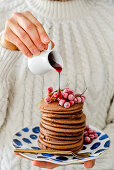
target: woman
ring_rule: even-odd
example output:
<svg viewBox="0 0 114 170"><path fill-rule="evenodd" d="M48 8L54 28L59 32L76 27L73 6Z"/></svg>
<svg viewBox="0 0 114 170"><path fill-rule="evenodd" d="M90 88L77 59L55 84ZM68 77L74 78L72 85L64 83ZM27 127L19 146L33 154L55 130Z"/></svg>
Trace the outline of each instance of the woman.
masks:
<svg viewBox="0 0 114 170"><path fill-rule="evenodd" d="M1 27L0 65L0 149L0 162L1 170L10 169L10 170L19 169L34 169L35 167L31 166L31 162L23 158L21 159L13 155L12 140L13 134L20 129L28 125L37 124L40 122L40 114L39 109L35 107L36 102L41 100L45 95L48 86L53 86L56 90L58 87L58 77L57 73L53 71L48 73L43 76L33 75L28 68L27 63L27 57L32 57L32 55L39 55L40 52L48 48L48 44L52 39L52 49L55 43L55 48L62 56L64 64L64 68L61 75L61 88L68 87L78 92L82 92L87 86L88 90L86 94L87 100L84 107L84 111L87 116L87 123L93 125L109 134L111 140L114 140L114 99L113 101L114 93L114 87L113 69L114 65L113 54L113 49L114 35L113 31L114 25L114 15L113 6L103 2L100 0L58 0L60 1L52 0L32 0L18 1L14 0L13 2L2 4L0 10L1 19L0 23ZM100 158L96 162L96 166L92 169L108 169L112 170L113 166L114 146L112 142L112 147ZM51 169L57 167L58 165L50 163L33 161L33 165L43 168L49 168ZM57 168L58 170L63 169L76 169L80 170L84 169L84 165L69 165L65 167L62 166ZM85 168L90 168L94 166L94 161L84 162Z"/></svg>

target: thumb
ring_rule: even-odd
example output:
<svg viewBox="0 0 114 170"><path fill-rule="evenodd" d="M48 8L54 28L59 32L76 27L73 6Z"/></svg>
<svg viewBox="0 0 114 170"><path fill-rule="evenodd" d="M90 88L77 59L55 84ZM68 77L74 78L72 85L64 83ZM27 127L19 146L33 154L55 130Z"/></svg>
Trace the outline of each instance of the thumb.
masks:
<svg viewBox="0 0 114 170"><path fill-rule="evenodd" d="M8 41L4 38L4 33L2 33L1 39L1 43L2 47L12 50L18 50L18 48L12 43Z"/></svg>

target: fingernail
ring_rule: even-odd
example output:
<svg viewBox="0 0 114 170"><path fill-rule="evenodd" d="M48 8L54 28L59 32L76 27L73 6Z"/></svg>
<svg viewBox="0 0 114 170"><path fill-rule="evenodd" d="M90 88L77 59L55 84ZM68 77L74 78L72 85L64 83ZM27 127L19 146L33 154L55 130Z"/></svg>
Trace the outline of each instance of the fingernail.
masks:
<svg viewBox="0 0 114 170"><path fill-rule="evenodd" d="M28 57L32 57L32 53L28 52L27 55Z"/></svg>
<svg viewBox="0 0 114 170"><path fill-rule="evenodd" d="M52 42L51 40L49 44L48 42L48 49L51 50L52 48Z"/></svg>
<svg viewBox="0 0 114 170"><path fill-rule="evenodd" d="M51 40L52 47L51 45L51 49L53 49L55 45Z"/></svg>
<svg viewBox="0 0 114 170"><path fill-rule="evenodd" d="M34 55L39 55L40 53L41 52L37 49L35 49L34 50L33 49Z"/></svg>
<svg viewBox="0 0 114 170"><path fill-rule="evenodd" d="M45 43L46 42L50 42L50 40L46 35L44 38Z"/></svg>

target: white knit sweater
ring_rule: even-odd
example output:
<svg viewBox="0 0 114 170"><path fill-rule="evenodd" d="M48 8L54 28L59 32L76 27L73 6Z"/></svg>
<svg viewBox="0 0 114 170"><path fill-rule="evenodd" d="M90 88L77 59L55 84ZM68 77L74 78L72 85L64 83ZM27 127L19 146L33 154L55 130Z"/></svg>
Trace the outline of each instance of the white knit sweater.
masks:
<svg viewBox="0 0 114 170"><path fill-rule="evenodd" d="M70 0L65 2L46 0L21 0L5 1L5 3L0 0L0 32L4 29L6 19L14 12L24 11L27 10L31 11L36 18L41 22L49 35L50 39L54 41L56 50L61 54L64 64L64 68L61 75L61 88L68 87L80 93L87 87L88 88L86 95L87 99L84 106L84 111L87 116L87 123L105 131L109 135L112 142L109 150L102 156L96 160L96 164L93 170L114 170L114 164L114 103L114 56L113 52L114 46L114 6L106 3L101 0ZM34 124L39 124L40 120L40 113L39 108L35 107L35 104L45 96L48 86L53 86L54 90L58 88L58 75L56 71L52 71L44 75L45 76L34 75L30 72L27 66L27 58L20 52L16 51L12 51L5 49L0 46L0 170L37 170L41 168L31 166L31 161L20 157L13 154L12 137L15 132L26 126ZM83 170L85 169L83 165L70 165L68 166L55 168L58 170Z"/></svg>

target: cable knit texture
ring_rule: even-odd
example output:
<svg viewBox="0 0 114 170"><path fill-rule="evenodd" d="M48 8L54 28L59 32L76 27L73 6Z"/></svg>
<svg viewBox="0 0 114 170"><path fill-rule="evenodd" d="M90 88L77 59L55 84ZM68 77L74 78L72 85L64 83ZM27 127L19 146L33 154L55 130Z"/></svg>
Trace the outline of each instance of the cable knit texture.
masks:
<svg viewBox="0 0 114 170"><path fill-rule="evenodd" d="M4 30L5 22L13 12L19 12L27 10L31 11L34 16L42 23L50 38L55 44L55 48L62 56L64 64L64 68L61 75L61 88L68 87L80 93L87 87L88 89L86 93L87 100L84 105L84 112L87 116L87 123L105 131L109 135L112 142L109 150L102 156L96 160L96 164L92 170L113 170L114 166L113 158L114 158L114 107L114 56L113 50L114 38L114 7L110 2L109 4L102 0L69 0L64 2L48 0L27 0L25 1L21 0L5 1L0 0L0 31ZM40 168L31 166L31 161L20 157L13 155L12 137L15 132L26 126L33 124L39 124L40 120L40 115L39 108L35 107L35 104L45 96L48 86L53 86L54 90L58 88L58 75L56 71L52 71L44 75L45 76L34 75L30 72L27 66L27 58L18 51L11 51L0 47L0 170L40 170ZM87 169L82 165L67 165L69 166L55 168L58 170L82 170Z"/></svg>

